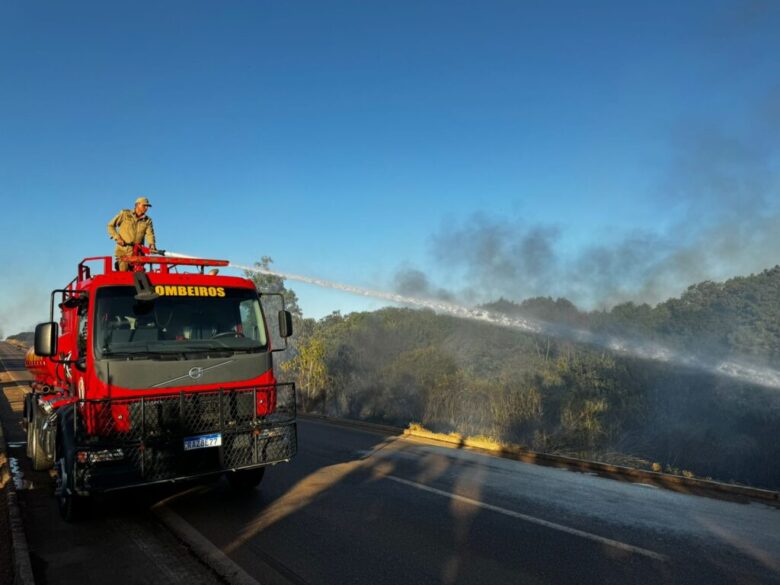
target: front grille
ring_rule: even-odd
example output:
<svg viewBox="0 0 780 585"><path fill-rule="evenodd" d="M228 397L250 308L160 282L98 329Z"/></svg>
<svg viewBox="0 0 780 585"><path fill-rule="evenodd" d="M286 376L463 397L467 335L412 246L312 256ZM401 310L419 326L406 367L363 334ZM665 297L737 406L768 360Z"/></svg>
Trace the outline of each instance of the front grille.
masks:
<svg viewBox="0 0 780 585"><path fill-rule="evenodd" d="M100 482L131 484L187 477L225 470L256 466L288 460L295 455L297 448L295 388L293 384L278 384L273 386L200 392L182 392L177 394L128 399L82 400L76 404L74 421L77 445L92 452L120 448L123 455L122 460L94 465L85 475L93 487L100 487ZM185 450L185 439L205 435L218 435L221 445Z"/></svg>

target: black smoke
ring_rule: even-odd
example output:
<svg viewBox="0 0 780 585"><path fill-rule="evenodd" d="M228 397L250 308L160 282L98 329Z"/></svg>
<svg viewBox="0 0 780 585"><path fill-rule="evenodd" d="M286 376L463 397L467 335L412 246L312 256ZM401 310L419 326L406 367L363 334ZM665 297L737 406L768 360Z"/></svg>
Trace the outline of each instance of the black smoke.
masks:
<svg viewBox="0 0 780 585"><path fill-rule="evenodd" d="M454 301L454 296L447 290L433 286L424 272L413 268L405 268L398 271L395 275L394 289L401 295L420 297L450 301Z"/></svg>
<svg viewBox="0 0 780 585"><path fill-rule="evenodd" d="M432 284L429 276L419 270L406 268L396 276L397 289L408 294L447 296L473 303L488 302L501 297L517 300L540 296L563 297L586 309L606 309L625 301L654 304L680 294L693 283L755 273L780 263L780 149L775 138L780 127L780 108L774 104L760 109L762 123L739 136L704 126L681 129L670 143L670 160L665 177L649 196L664 229L620 232L612 228L595 234L592 242L573 254L565 250L566 226L497 217L478 211L461 222L448 222L431 236L430 254L436 269L462 282L446 291Z"/></svg>

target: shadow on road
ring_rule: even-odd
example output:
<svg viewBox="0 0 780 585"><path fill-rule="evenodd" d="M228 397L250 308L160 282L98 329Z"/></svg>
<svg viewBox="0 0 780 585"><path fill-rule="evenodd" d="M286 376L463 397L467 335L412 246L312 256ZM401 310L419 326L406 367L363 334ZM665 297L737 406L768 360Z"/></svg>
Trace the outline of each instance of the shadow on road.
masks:
<svg viewBox="0 0 780 585"><path fill-rule="evenodd" d="M326 436L347 433L340 428L302 423L299 458L289 466L269 470L260 492L249 498L235 497L224 483L215 484L211 489L187 495L173 506L223 551L248 569L259 555L273 558L305 583L361 582L384 583L699 583L768 582L779 578L773 567L746 555L721 535L711 530L712 539L721 554L707 556L692 543L656 535L649 546L640 540L635 544L663 551L672 559L663 561L525 522L496 512L489 502L495 499L496 472L487 464L449 456L445 450L414 451L397 436L380 437L363 434L359 444L345 448ZM609 524L596 521L578 528L618 540L624 536L611 534ZM545 510L525 509L521 513L544 516ZM698 553L686 558L686 550ZM485 508L472 502L487 503Z"/></svg>

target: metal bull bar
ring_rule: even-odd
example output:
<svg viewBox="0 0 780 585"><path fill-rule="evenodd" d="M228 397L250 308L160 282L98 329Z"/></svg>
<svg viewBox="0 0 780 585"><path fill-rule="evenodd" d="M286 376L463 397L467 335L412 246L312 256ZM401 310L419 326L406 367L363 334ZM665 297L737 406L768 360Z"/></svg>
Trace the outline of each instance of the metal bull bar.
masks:
<svg viewBox="0 0 780 585"><path fill-rule="evenodd" d="M79 471L76 475L82 491L106 491L134 485L189 478L231 470L262 466L292 459L297 450L295 385L290 383L248 388L210 391L192 391L127 399L80 400L74 409L74 434Z"/></svg>

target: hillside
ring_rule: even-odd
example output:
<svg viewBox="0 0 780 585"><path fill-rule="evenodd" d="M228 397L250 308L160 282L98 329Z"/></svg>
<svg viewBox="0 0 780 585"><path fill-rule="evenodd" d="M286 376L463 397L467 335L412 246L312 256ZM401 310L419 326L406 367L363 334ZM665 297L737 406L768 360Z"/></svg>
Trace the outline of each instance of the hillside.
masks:
<svg viewBox="0 0 780 585"><path fill-rule="evenodd" d="M317 322L308 320L297 343L297 357L283 365L302 390L306 409L335 415L404 425L414 420L438 431L488 435L502 441L525 444L533 449L647 466L656 463L665 468L768 487L780 488L780 471L774 463L780 456L776 433L780 420L780 392L697 370L620 355L564 339L536 335L417 310L388 308L368 313L334 314ZM614 335L639 337L716 359L741 355L763 364L778 364L780 351L780 266L762 273L718 283L706 282L692 286L680 297L655 306L622 304L607 312L582 312L566 299L531 299L517 303L502 299L485 307L492 311L524 316Z"/></svg>
<svg viewBox="0 0 780 585"><path fill-rule="evenodd" d="M34 332L22 332L14 335L11 335L6 338L6 341L14 343L25 347L31 347L34 341Z"/></svg>

